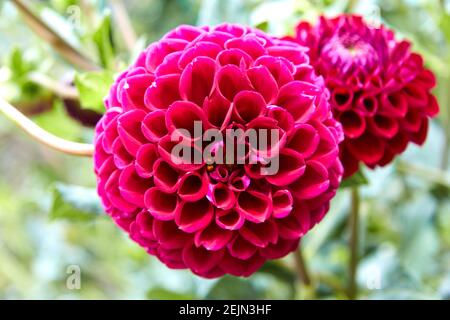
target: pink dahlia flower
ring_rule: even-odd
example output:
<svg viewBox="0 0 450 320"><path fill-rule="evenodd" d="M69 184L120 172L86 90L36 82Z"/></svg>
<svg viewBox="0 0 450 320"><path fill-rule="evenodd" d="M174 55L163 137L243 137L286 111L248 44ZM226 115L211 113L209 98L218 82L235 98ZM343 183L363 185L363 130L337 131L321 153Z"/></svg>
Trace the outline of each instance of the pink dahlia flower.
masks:
<svg viewBox="0 0 450 320"><path fill-rule="evenodd" d="M343 15L332 19L322 17L317 25L313 26L306 22L301 22L297 27L294 41L309 48L309 56L317 72L325 78L326 84L331 93L331 104L335 118L343 125L345 139L341 146L340 156L345 169L344 177L348 177L357 171L361 162L372 168L390 163L396 155L402 153L410 141L421 145L426 140L429 118L437 114L439 109L436 99L430 91L435 85L435 78L432 72L424 67L423 59L420 55L411 51L409 42L395 40L393 31L383 27L374 27L367 24L361 17L352 15Z"/></svg>
<svg viewBox="0 0 450 320"><path fill-rule="evenodd" d="M280 258L296 249L300 238L324 216L340 182L343 170L338 157L338 144L343 138L341 126L333 119L322 77L316 77L303 47L293 43L271 38L260 31L238 25L225 24L213 28L185 26L178 27L142 52L135 63L118 77L105 101L107 111L96 128L94 161L99 193L106 211L131 238L171 268L181 269L188 268L198 275L209 278L230 274L237 276L250 276L267 260ZM278 130L280 137L276 154L279 158L280 168L275 175L261 175L260 169L267 164L259 162L251 164L181 163L174 161L172 133L179 129L193 131L194 121L201 121L203 129L212 128L223 131L227 128L258 128ZM194 137L188 146L194 150L199 137Z"/></svg>

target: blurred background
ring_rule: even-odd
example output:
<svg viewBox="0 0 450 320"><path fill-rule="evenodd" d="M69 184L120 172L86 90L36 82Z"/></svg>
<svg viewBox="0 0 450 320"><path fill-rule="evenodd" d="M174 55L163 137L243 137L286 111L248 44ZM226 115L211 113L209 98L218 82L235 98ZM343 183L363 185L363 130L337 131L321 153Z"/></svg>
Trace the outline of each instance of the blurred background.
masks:
<svg viewBox="0 0 450 320"><path fill-rule="evenodd" d="M358 270L359 299L450 299L450 173L449 169L450 31L450 1L426 0L367 1L237 0L126 0L49 0L19 1L25 5L19 12L10 0L0 0L0 94L49 131L70 140L90 142L93 135L92 126L104 110L101 101L108 88L112 74L126 67L139 51L179 24L216 24L224 21L246 23L277 35L291 33L299 19L313 20L320 14L333 15L344 12L358 12L374 23L383 23L394 29L398 37L411 39L414 49L424 55L427 64L438 76L438 86L435 91L441 106L441 113L431 126L426 144L420 148L412 146L389 167L365 173L369 182L362 187L360 250L361 259ZM131 241L102 212L95 193L95 179L90 158L71 157L52 151L31 140L0 115L0 298L5 299L203 299L259 299L263 298L282 299L346 299L345 288L348 278L348 219L350 191L344 187L339 191L326 218L303 239L303 247L309 270L314 280L314 287L303 287L297 279L293 257L271 262L249 279L227 277L217 280L203 280L186 271L171 271ZM77 272L81 274L80 283L72 281Z"/></svg>

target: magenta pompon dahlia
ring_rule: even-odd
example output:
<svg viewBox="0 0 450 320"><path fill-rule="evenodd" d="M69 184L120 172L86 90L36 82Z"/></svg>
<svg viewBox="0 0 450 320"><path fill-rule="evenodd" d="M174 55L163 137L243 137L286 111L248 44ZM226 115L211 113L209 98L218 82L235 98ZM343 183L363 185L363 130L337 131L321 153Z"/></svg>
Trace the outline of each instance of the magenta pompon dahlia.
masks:
<svg viewBox="0 0 450 320"><path fill-rule="evenodd" d="M294 43L272 38L260 31L239 25L224 24L214 27L179 26L142 52L135 63L118 77L105 100L106 112L96 127L94 162L99 194L106 211L131 238L170 268L181 269L188 268L201 277L212 278L224 275L249 276L261 267L266 260L280 258L297 248L300 238L324 217L342 178L343 169L339 159L338 143L343 139L342 127L333 119L323 78L315 76L304 47ZM180 164L172 158L173 141L170 134L179 129L193 131L194 121L201 121L203 129L250 128L277 129L280 134L278 153L280 168L276 174L264 176L258 169L267 164L226 164L206 163Z"/></svg>
<svg viewBox="0 0 450 320"><path fill-rule="evenodd" d="M371 26L358 15L343 15L330 19L322 16L316 26L303 21L297 26L295 38L287 38L309 48L309 55L317 73L323 76L330 91L330 100L335 118L343 125L345 140L340 146L340 155L345 171L344 176L348 177L357 172L361 162L372 168L390 163L396 155L402 153L410 141L419 145L424 143L427 135L429 119L437 114L439 110L436 98L432 95L431 90L435 85L436 81L432 72L424 67L424 62L420 55L411 51L409 42L396 40L392 31L383 26L377 27Z"/></svg>

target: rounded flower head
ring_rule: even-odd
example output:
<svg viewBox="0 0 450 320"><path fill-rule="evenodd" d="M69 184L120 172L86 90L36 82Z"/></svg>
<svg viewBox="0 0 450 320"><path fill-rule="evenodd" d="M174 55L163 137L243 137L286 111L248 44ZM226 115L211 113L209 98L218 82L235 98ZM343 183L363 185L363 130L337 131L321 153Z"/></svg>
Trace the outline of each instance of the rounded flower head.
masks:
<svg viewBox="0 0 450 320"><path fill-rule="evenodd" d="M409 42L395 40L393 32L383 27L374 27L367 24L361 17L352 15L344 15L331 19L322 17L317 25L313 26L306 22L299 23L294 41L309 48L309 54L316 71L325 78L326 84L331 93L331 104L335 118L343 125L345 139L340 147L341 159L345 169L344 176L348 177L357 171L361 162L372 168L390 163L396 155L402 153L410 142L421 144L426 140L429 118L437 114L439 109L436 99L430 92L435 85L435 78L432 72L424 68L423 59L419 54L411 52Z"/></svg>
<svg viewBox="0 0 450 320"><path fill-rule="evenodd" d="M98 183L98 191L107 212L134 240L169 267L179 269L188 268L198 275L210 278L225 275L250 276L267 260L279 258L296 249L300 238L324 216L340 182L343 170L338 157L338 144L343 138L341 126L333 120L323 79L316 76L303 46L271 38L263 33L243 26L225 24L213 28L182 26L170 32L159 41L150 45L127 70L118 77L105 101L107 111L96 127L94 162ZM251 129L259 132L276 131L275 138L266 139L266 144L250 144L245 134ZM200 157L200 161L181 161L187 153L193 158L207 150L212 157ZM224 140L207 139L206 134L212 131L225 135ZM278 170L267 174L263 171L275 160L279 162ZM243 146L244 153L230 152L229 139L232 146ZM230 138L231 129L242 130L235 136ZM173 151L182 145L183 156ZM221 162L231 154L231 161Z"/></svg>

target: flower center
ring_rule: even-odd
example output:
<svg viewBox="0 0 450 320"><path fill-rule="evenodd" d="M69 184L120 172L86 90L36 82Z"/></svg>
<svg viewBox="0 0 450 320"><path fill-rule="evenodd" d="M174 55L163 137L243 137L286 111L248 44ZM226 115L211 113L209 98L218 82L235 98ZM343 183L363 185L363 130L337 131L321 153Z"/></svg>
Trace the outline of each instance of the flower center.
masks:
<svg viewBox="0 0 450 320"><path fill-rule="evenodd" d="M350 72L353 72L357 69L369 72L375 67L378 61L378 56L375 49L359 35L355 34L346 34L342 35L337 35L330 39L324 46L322 50L322 56L326 62L338 68L342 73L346 74Z"/></svg>

